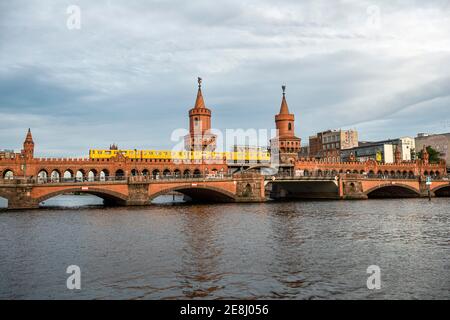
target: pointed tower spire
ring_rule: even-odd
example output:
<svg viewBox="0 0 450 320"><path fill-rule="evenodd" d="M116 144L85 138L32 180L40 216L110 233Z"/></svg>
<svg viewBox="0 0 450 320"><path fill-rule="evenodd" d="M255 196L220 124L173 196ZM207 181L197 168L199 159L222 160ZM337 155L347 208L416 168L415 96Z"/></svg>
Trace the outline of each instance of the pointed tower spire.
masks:
<svg viewBox="0 0 450 320"><path fill-rule="evenodd" d="M198 91L195 105L189 112L189 134L185 136L185 149L190 151L197 150L205 151L203 150L214 151L216 146L216 136L210 132L211 128L211 110L206 107L204 101L201 88L202 78L198 77Z"/></svg>
<svg viewBox="0 0 450 320"><path fill-rule="evenodd" d="M33 142L31 130L29 127L26 137L25 142Z"/></svg>
<svg viewBox="0 0 450 320"><path fill-rule="evenodd" d="M29 127L24 143L23 142L23 147L22 154L28 159L29 159L33 158L34 154L34 143L31 132L30 128Z"/></svg>
<svg viewBox="0 0 450 320"><path fill-rule="evenodd" d="M198 77L198 91L196 100L194 108L195 109L205 108L205 105L201 90L202 78Z"/></svg>
<svg viewBox="0 0 450 320"><path fill-rule="evenodd" d="M295 136L295 127L294 129L295 116L289 112L288 106L287 104L285 95L286 85L282 85L282 90L283 94L281 106L280 111L275 117L275 121L277 132L277 137L271 140L271 146L272 150L278 150L279 154L279 158L280 163L286 165L291 166L298 158L298 154L301 148L301 139Z"/></svg>
<svg viewBox="0 0 450 320"><path fill-rule="evenodd" d="M279 114L289 114L289 111L285 96L286 85L282 85L282 88L283 94L281 106Z"/></svg>

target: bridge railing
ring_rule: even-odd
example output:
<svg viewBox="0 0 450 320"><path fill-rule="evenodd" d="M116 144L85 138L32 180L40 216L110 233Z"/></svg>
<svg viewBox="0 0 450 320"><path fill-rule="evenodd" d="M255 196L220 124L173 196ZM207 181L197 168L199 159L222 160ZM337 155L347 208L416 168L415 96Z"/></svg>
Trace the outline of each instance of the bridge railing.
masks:
<svg viewBox="0 0 450 320"><path fill-rule="evenodd" d="M155 176L151 175L147 176L107 176L85 177L57 178L53 177L47 178L30 178L24 177L4 178L0 178L0 185L36 184L75 183L96 183L119 182L131 182L129 183L146 182L173 181L194 181L217 180L226 180L235 179L241 177L245 178L254 177L256 174L202 174L200 175L161 175ZM334 175L318 174L302 175L279 174L275 175L264 176L266 180L323 180L325 181L336 180L340 178L347 179L362 179L405 180L418 180L421 176L400 176L382 175L342 174ZM450 181L450 176L431 177L431 181Z"/></svg>
<svg viewBox="0 0 450 320"><path fill-rule="evenodd" d="M266 176L265 179L268 180L306 180L304 181L313 180L334 180L339 178L336 176L321 176L315 175L305 176L285 175L274 175L272 176Z"/></svg>
<svg viewBox="0 0 450 320"><path fill-rule="evenodd" d="M175 181L195 181L216 180L231 179L238 175L228 174L204 174L202 175L170 175L152 176L154 175L146 176L112 176L82 177L60 178L53 177L47 178L37 177L39 178L33 178L15 177L11 179L4 179L0 178L0 184L16 185L17 184L39 184L72 183L96 183L119 182L142 182Z"/></svg>
<svg viewBox="0 0 450 320"><path fill-rule="evenodd" d="M128 177L128 182L137 182L158 181L193 181L216 180L231 179L236 176L232 174L209 174L203 175L183 175L151 176L153 175L147 176L132 176Z"/></svg>
<svg viewBox="0 0 450 320"><path fill-rule="evenodd" d="M317 174L312 174L305 175L283 174L279 174L271 176L266 176L266 180L330 180L336 180L340 178L353 179L373 179L380 180L378 179L389 180L417 180L422 177L416 175L396 175L374 174L362 174L344 173L334 175L330 174ZM450 176L431 176L431 181L444 180L450 180Z"/></svg>

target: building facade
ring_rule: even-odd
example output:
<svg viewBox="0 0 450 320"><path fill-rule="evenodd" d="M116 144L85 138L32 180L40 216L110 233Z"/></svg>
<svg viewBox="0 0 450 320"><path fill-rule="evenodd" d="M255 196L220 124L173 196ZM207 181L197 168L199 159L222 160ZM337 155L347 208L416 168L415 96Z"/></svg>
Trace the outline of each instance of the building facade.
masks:
<svg viewBox="0 0 450 320"><path fill-rule="evenodd" d="M402 138L372 142L360 142L358 146L350 149L342 150L340 153L342 161L350 161L352 155L356 161L362 162L370 160L374 160L378 162L387 163L387 164L396 162L396 152L399 152L397 161L411 161L415 160L414 153L415 155L415 142L413 137L403 137Z"/></svg>
<svg viewBox="0 0 450 320"><path fill-rule="evenodd" d="M309 157L319 159L323 159L329 162L341 162L341 150L351 149L358 146L358 132L355 130L326 130L328 131L319 132L314 136L310 136L309 140L310 148L310 152Z"/></svg>
<svg viewBox="0 0 450 320"><path fill-rule="evenodd" d="M396 147L391 143L375 142L371 143L367 142L363 142L357 147L341 151L341 161L353 161L363 162L371 160L377 161L379 163L385 163L387 164L394 163L395 157L394 155Z"/></svg>
<svg viewBox="0 0 450 320"><path fill-rule="evenodd" d="M422 150L424 146L426 147L430 146L431 147L440 153L440 158L446 161L449 172L450 170L450 133L436 134L427 134L421 133L415 138L415 142L417 150Z"/></svg>

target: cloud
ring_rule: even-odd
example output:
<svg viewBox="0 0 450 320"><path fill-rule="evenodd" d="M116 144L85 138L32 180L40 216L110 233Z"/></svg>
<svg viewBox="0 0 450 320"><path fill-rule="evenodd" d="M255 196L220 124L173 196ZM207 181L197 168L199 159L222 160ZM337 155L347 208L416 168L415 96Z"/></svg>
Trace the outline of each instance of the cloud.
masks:
<svg viewBox="0 0 450 320"><path fill-rule="evenodd" d="M217 128L273 128L274 114L279 110L282 82L287 84L288 103L297 120L297 132L305 141L309 135L328 128L357 127L362 139L380 139L402 135L415 135L418 131L439 130L441 126L435 124L437 114L443 120L450 118L444 111L450 89L445 67L450 61L450 7L448 1L281 1L226 1L220 3L208 1L146 1L130 0L125 3L114 1L76 1L81 9L81 30L68 30L66 26L66 9L73 1L28 1L0 2L0 116L7 121L0 122L0 147L19 148L27 127L32 126L38 152L52 156L85 155L89 147L105 147L114 142L126 148L170 148L174 142L169 141L172 130L187 126L187 111L194 104L197 76L203 76L205 103L213 109L213 125Z"/></svg>

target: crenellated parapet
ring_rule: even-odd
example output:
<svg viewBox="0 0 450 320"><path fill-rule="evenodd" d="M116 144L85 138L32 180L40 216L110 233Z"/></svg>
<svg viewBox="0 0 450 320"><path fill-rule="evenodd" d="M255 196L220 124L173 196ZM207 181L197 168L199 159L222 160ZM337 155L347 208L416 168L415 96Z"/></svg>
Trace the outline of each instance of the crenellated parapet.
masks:
<svg viewBox="0 0 450 320"><path fill-rule="evenodd" d="M438 163L428 163L425 161L420 160L395 163L379 163L373 160L362 162L352 161L354 162L329 162L325 160L320 160L308 158L301 158L296 162L294 167L296 171L300 171L307 175L310 174L329 174L350 173L354 173L372 175L394 175L423 176L432 175L441 176L446 174L446 164L444 160Z"/></svg>

